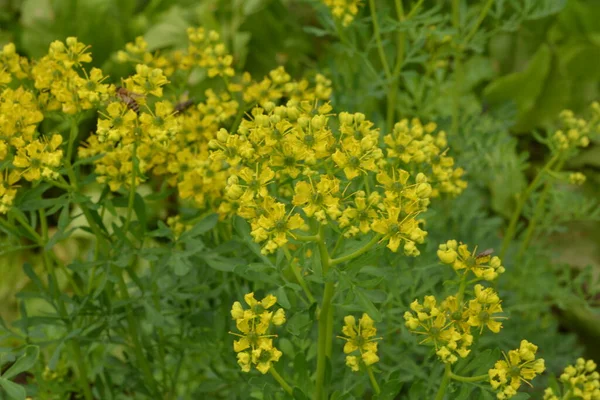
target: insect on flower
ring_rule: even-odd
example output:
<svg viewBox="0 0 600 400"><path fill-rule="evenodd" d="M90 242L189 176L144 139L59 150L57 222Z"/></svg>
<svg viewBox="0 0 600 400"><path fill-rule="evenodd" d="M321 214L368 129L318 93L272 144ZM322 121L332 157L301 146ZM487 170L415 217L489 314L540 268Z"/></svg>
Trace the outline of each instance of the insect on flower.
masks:
<svg viewBox="0 0 600 400"><path fill-rule="evenodd" d="M189 98L188 97L188 92L186 91L181 97L179 101L174 107L174 111L177 113L181 113L183 112L193 105L194 105L194 100Z"/></svg>
<svg viewBox="0 0 600 400"><path fill-rule="evenodd" d="M493 248L489 248L477 254L475 257L477 259L489 256L494 253L494 249Z"/></svg>
<svg viewBox="0 0 600 400"><path fill-rule="evenodd" d="M123 87L120 86L116 88L116 94L119 99L127 105L127 107L137 113L139 113L139 104L135 99L143 98L144 96L140 94L132 92Z"/></svg>

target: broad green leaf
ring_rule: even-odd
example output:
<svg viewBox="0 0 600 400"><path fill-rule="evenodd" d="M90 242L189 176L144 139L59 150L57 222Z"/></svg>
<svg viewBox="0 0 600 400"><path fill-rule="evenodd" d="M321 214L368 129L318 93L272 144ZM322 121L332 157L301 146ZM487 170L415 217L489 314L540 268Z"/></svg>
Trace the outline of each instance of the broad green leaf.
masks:
<svg viewBox="0 0 600 400"><path fill-rule="evenodd" d="M1 376L6 379L10 379L19 374L30 369L36 362L39 355L39 346L30 345L25 348L25 353L7 370Z"/></svg>
<svg viewBox="0 0 600 400"><path fill-rule="evenodd" d="M549 74L551 66L551 52L549 46L544 43L538 50L529 62L526 69L523 71L513 73L499 78L489 84L484 91L484 98L492 105L498 105L510 101L516 102L519 112L519 123L527 112L532 110L541 94Z"/></svg>
<svg viewBox="0 0 600 400"><path fill-rule="evenodd" d="M189 25L187 18L188 13L178 5L174 5L159 17L158 21L145 33L144 37L148 44L148 50L151 51L170 46L182 46L187 43L187 36L186 29Z"/></svg>
<svg viewBox="0 0 600 400"><path fill-rule="evenodd" d="M8 380L4 378L0 378L0 385L4 390L8 396L9 400L25 400L26 396L26 392L24 387L18 384Z"/></svg>

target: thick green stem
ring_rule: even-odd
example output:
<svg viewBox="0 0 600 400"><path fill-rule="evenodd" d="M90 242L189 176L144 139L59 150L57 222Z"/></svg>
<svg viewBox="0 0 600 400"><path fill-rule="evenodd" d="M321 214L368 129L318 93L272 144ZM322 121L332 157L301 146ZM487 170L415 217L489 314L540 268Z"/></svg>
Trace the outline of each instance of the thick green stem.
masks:
<svg viewBox="0 0 600 400"><path fill-rule="evenodd" d="M377 44L377 48L379 55L387 80L390 81L392 77L392 74L386 57L385 52L382 41L381 36L379 24L377 17L376 11L375 0L369 0L369 4L371 16L375 38Z"/></svg>
<svg viewBox="0 0 600 400"><path fill-rule="evenodd" d="M332 332L327 332L330 330L329 323L329 314L332 312L331 307L334 291L334 282L327 282L325 285L324 293L318 320L318 339L316 383L315 395L314 400L323 400L327 398L327 394L325 392L325 376L327 360L327 348L332 345L326 343L332 341Z"/></svg>
<svg viewBox="0 0 600 400"><path fill-rule="evenodd" d="M457 375L451 372L450 373L449 375L452 380L454 380L467 383L473 383L483 381L489 379L489 375L487 374L477 375L479 376L468 377Z"/></svg>
<svg viewBox="0 0 600 400"><path fill-rule="evenodd" d="M559 155L554 155L538 173L534 179L527 188L519 197L517 204L513 213L503 241L502 248L500 254L500 258L503 259L510 244L516 232L517 223L526 202L538 185L543 176L546 174L559 159Z"/></svg>
<svg viewBox="0 0 600 400"><path fill-rule="evenodd" d="M454 54L454 74L453 107L452 118L451 133L455 134L459 131L460 117L460 106L462 90L463 78L462 53L462 45L456 44L456 48ZM457 36L460 29L460 0L452 0L452 21L454 29L457 31Z"/></svg>
<svg viewBox="0 0 600 400"><path fill-rule="evenodd" d="M287 393L291 396L293 395L293 390L291 386L287 383L275 369L276 368L272 367L268 370L274 378Z"/></svg>
<svg viewBox="0 0 600 400"><path fill-rule="evenodd" d="M438 390L435 400L443 400L444 398L447 387L450 382L451 369L449 364L446 364L445 367L444 375L443 376L442 381Z"/></svg>
<svg viewBox="0 0 600 400"><path fill-rule="evenodd" d="M369 366L366 367L368 374L373 390L378 396L381 392L381 390L376 380L371 367Z"/></svg>
<svg viewBox="0 0 600 400"><path fill-rule="evenodd" d="M329 261L331 266L337 265L342 263L353 259L365 253L371 249L375 245L380 241L381 235L375 235L365 246L347 255L336 258Z"/></svg>
<svg viewBox="0 0 600 400"><path fill-rule="evenodd" d="M386 123L387 133L391 132L392 130L395 119L395 106L399 84L399 78L404 60L405 32L400 30L399 30L397 35L396 46L396 59L388 93L387 101L388 101L387 108ZM404 12L403 5L401 0L395 0L395 5L398 22L402 22L404 19Z"/></svg>

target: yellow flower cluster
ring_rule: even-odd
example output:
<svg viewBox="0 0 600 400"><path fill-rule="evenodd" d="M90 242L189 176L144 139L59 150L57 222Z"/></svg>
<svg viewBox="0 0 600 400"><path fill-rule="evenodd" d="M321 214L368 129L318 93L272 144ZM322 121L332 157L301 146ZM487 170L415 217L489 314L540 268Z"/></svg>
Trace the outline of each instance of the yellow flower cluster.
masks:
<svg viewBox="0 0 600 400"><path fill-rule="evenodd" d="M569 183L580 186L584 184L586 180L586 176L583 173L577 172L573 173L570 173L568 177Z"/></svg>
<svg viewBox="0 0 600 400"><path fill-rule="evenodd" d="M224 43L220 39L220 35L215 31L207 31L201 27L196 28L191 27L187 29L188 46L185 51L178 50L164 54L153 54L148 51L148 45L142 37L137 37L134 43L128 43L124 50L117 52L117 61L124 63L144 64L153 69L157 68L162 70L167 77L171 76L176 70L189 70L196 66L205 69L208 76L212 78L216 76L231 77L235 75L233 67L233 57L227 50Z"/></svg>
<svg viewBox="0 0 600 400"><path fill-rule="evenodd" d="M467 245L462 243L458 244L457 240L448 240L445 244L441 244L437 252L438 257L442 263L452 265L453 269L458 272L463 271L468 272L472 272L476 278L488 281L493 281L506 270L501 264L500 258L496 256L491 257L491 250L485 251L479 254L476 253L476 249L471 253L468 249Z"/></svg>
<svg viewBox="0 0 600 400"><path fill-rule="evenodd" d="M518 390L523 382L528 383L538 375L544 372L545 368L545 364L543 359L536 359L537 346L525 340L522 340L519 349L509 351L508 355L504 354L504 360L500 360L496 362L494 367L488 371L490 382L493 389L497 391L497 399L507 399L516 395Z"/></svg>
<svg viewBox="0 0 600 400"><path fill-rule="evenodd" d="M361 0L323 0L323 3L329 7L334 17L341 22L344 27L348 26L354 19L358 12L361 5Z"/></svg>
<svg viewBox="0 0 600 400"><path fill-rule="evenodd" d="M365 312L360 319L357 326L355 317L351 315L344 317L344 325L341 332L346 336L339 336L337 337L346 340L343 350L345 354L350 354L358 351L360 355L346 355L346 365L356 372L360 370L360 362L364 363L367 367L379 361L377 353L377 341L380 338L375 338L377 331L374 326L374 322Z"/></svg>
<svg viewBox="0 0 600 400"><path fill-rule="evenodd" d="M75 37L68 37L65 42L55 41L51 43L48 54L36 62L32 69L32 74L35 86L40 92L38 99L47 111L60 110L66 114L75 114L79 112L97 107L99 103L108 99L109 95L109 85L102 83L106 78L100 69L94 68L89 72L84 69L82 64L91 62L92 58L88 51L90 47L80 43Z"/></svg>
<svg viewBox="0 0 600 400"><path fill-rule="evenodd" d="M331 93L331 82L321 75L316 76L314 85L306 79L294 81L281 66L260 81L254 81L248 72L234 76L231 66L231 56L225 54L223 44L218 41L218 34L212 31L206 32L200 28L187 30L190 45L186 51L177 51L158 56L148 53L146 43L139 37L134 44L127 44L126 51L119 54L121 61L145 60L149 65L170 64L182 70L196 66L204 68L209 76L223 76L227 83L226 88L206 91L204 100L179 111L176 115L179 130L168 146L163 149L153 149L154 158L158 161L151 164L152 172L157 175L164 175L169 185L177 187L180 197L185 200L190 200L197 208L217 210L223 217L237 213L240 202L224 195L228 179L232 181L239 176L250 179L247 170L238 170L236 162L230 163L218 156L210 156L219 149L209 148L209 143L214 144L226 140L227 133L221 129L239 124L245 111L257 104L276 104L285 99L289 102L298 103L302 101L311 103L328 99ZM231 142L226 151L233 151ZM235 169L235 178L230 177Z"/></svg>
<svg viewBox="0 0 600 400"><path fill-rule="evenodd" d="M398 157L406 164L426 164L429 168L425 172L431 179L434 188L430 197L437 197L442 193L452 195L459 195L467 186L467 182L461 179L464 174L463 168L454 168L454 159L447 155L448 147L445 131L440 131L436 134L437 125L432 122L424 125L417 118L410 120L404 119L394 125L393 132L385 136L384 139L389 157Z"/></svg>
<svg viewBox="0 0 600 400"><path fill-rule="evenodd" d="M437 254L442 263L453 265L456 272L462 272L462 282L461 286L456 294L449 296L438 305L434 296L426 296L422 304L416 299L411 305L411 311L407 311L404 316L407 327L416 334L425 336L421 343L431 344L436 348L436 353L444 363L452 364L457 361L459 357L465 358L469 353L469 349L473 341L472 328L478 329L481 335L486 327L493 333L498 333L502 327L502 312L501 301L497 293L491 288L485 288L480 284L474 285L472 298L465 302L465 287L467 275L469 271L473 273L477 280L493 280L504 270L498 257L491 257L491 251L486 251L479 255L469 253L467 245L451 240L439 246Z"/></svg>
<svg viewBox="0 0 600 400"><path fill-rule="evenodd" d="M86 46L70 36L65 42L55 41L50 44L48 54L31 66L27 59L17 55L13 44L5 45L0 53L0 132L0 160L3 164L0 191L0 213L6 213L10 208L17 193L18 182L22 178L29 182L36 182L40 180L60 180L59 171L63 164L63 137L57 133L42 135L37 128L44 118L44 112L54 110L70 115L82 110L90 109L108 97L108 85L101 83L104 78L99 69L92 69L89 73L81 64L92 61Z"/></svg>
<svg viewBox="0 0 600 400"><path fill-rule="evenodd" d="M254 239L263 245L263 253L271 253L286 243L289 237L295 237L293 230L305 228L312 220L320 224L337 224L346 237L373 232L388 242L387 247L396 252L401 244L406 255L415 256L419 254L416 244L423 242L427 233L421 229L417 216L427 209L432 193L438 186L432 187L427 176L419 170L431 167L427 157L411 158L407 164L401 157L407 154L390 151L380 144L381 134L363 114L342 112L338 117L338 126L335 130L330 127L332 113L330 104L316 105L307 101L289 102L283 107L268 102L251 110L252 119L243 120L235 134L221 130L209 144L212 150L211 160L232 166L232 176L228 181L225 191L228 201L223 206L222 212L232 210L250 222Z"/></svg>
<svg viewBox="0 0 600 400"><path fill-rule="evenodd" d="M600 120L600 104L595 102L590 106L592 117L588 120L581 118L577 118L571 110L563 110L559 116L561 125L561 129L557 130L551 137L551 145L559 152L564 152L575 149L579 147L587 147L590 142L589 135L598 129L598 123Z"/></svg>
<svg viewBox="0 0 600 400"><path fill-rule="evenodd" d="M146 173L157 166L162 166L166 160L166 149L179 131L179 122L175 115L172 103L161 99L163 95L163 88L168 82L161 69L153 69L140 63L136 67L136 73L124 80L124 88L116 89L112 86L110 90L114 95L106 107L99 111L100 116L95 134L88 139L87 146L79 148L79 156L83 158L100 155L95 161L98 182L108 184L112 191L117 191L122 187L128 188L132 183L136 186L143 182ZM146 99L156 98L152 105L146 104Z"/></svg>
<svg viewBox="0 0 600 400"><path fill-rule="evenodd" d="M157 52L153 54L148 51L148 45L142 36L136 38L134 43L127 43L124 50L118 51L116 57L116 61L123 63L143 64L153 69L157 68L163 70L163 73L168 77L174 73L177 67L177 63L174 58L161 55Z"/></svg>
<svg viewBox="0 0 600 400"><path fill-rule="evenodd" d="M404 317L407 327L414 333L425 337L419 344L430 344L435 347L436 353L443 363L452 364L458 360L458 356L465 358L470 352L470 348L473 342L473 336L470 332L470 327L468 323L469 315L464 306L458 303L456 297L452 296L447 298L438 306L434 296L425 296L422 304L416 299L410 306L412 311L405 312Z"/></svg>
<svg viewBox="0 0 600 400"><path fill-rule="evenodd" d="M234 351L238 353L237 356L238 362L243 372L250 372L252 365L263 374L268 372L274 362L278 361L282 354L278 349L273 346L273 338L277 336L268 334L272 325L279 326L285 323L285 314L283 309L279 309L274 312L268 310L277 302L277 298L272 295L268 295L260 301L255 300L253 292L244 296L245 301L250 308L245 310L239 301L234 302L231 311L232 318L235 320L237 328L242 334L231 333L240 338L233 343Z"/></svg>
<svg viewBox="0 0 600 400"><path fill-rule="evenodd" d="M543 400L557 400L567 398L586 400L600 400L600 375L596 370L597 366L595 362L579 358L574 365L567 366L560 377L563 387L564 395L560 396L551 388L547 388L544 393Z"/></svg>
<svg viewBox="0 0 600 400"><path fill-rule="evenodd" d="M16 52L16 46L12 43L4 45L0 54L0 85L5 85L11 82L15 78L19 80L28 77L30 68L27 58L19 56Z"/></svg>

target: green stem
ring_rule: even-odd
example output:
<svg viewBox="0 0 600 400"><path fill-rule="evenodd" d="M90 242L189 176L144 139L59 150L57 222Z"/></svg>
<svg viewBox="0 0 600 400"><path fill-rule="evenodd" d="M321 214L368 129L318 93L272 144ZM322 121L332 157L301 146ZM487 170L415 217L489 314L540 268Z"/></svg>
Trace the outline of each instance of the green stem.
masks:
<svg viewBox="0 0 600 400"><path fill-rule="evenodd" d="M546 200L552 186L548 181L544 184L544 188L535 206L533 215L528 225L525 235L518 252L516 257L517 263L521 260L531 241L539 220L543 211ZM557 172L561 170L564 163L564 160L558 163L555 169L546 171L550 174Z"/></svg>
<svg viewBox="0 0 600 400"><path fill-rule="evenodd" d="M291 396L293 395L293 390L291 386L282 378L280 374L276 371L274 366L272 366L269 370L269 371L273 377L287 393Z"/></svg>
<svg viewBox="0 0 600 400"><path fill-rule="evenodd" d="M341 257L330 260L330 265L332 266L340 264L353 259L365 253L371 249L375 244L377 244L381 237L381 235L375 235L365 246L351 253Z"/></svg>
<svg viewBox="0 0 600 400"><path fill-rule="evenodd" d="M462 382L468 383L472 383L482 381L489 379L489 375L487 374L477 375L479 376L468 377L457 375L451 372L450 373L449 375L451 379Z"/></svg>
<svg viewBox="0 0 600 400"><path fill-rule="evenodd" d="M385 52L381 38L379 23L377 18L375 2L374 0L369 0L369 4L372 22L379 55L386 77L388 81L392 79L392 74L386 57Z"/></svg>
<svg viewBox="0 0 600 400"><path fill-rule="evenodd" d="M418 0L412 8L410 12L407 14L406 19L409 19L416 14L416 13L420 8L424 1L425 0Z"/></svg>
<svg viewBox="0 0 600 400"><path fill-rule="evenodd" d="M305 242L317 242L321 239L319 235L311 235L305 236L296 234L292 234L294 235L292 236L295 240Z"/></svg>
<svg viewBox="0 0 600 400"><path fill-rule="evenodd" d="M316 383L315 396L315 400L323 400L327 398L324 388L325 380L325 375L327 359L328 339L331 343L332 332L327 332L330 330L329 319L329 314L332 312L331 307L334 290L334 282L326 282L321 308L318 319L318 341Z"/></svg>
<svg viewBox="0 0 600 400"><path fill-rule="evenodd" d="M395 118L395 105L397 97L397 93L399 84L398 80L404 60L405 32L399 30L397 35L396 52L397 54L394 69L392 73L392 79L390 83L390 88L388 94L387 114L386 125L388 133L392 131ZM398 21L401 22L404 20L404 12L403 5L401 0L395 0L395 7Z"/></svg>
<svg viewBox="0 0 600 400"><path fill-rule="evenodd" d="M137 156L137 138L134 142L132 152L132 173L129 192L128 205L125 224L124 227L125 236L129 229L130 224L133 212L136 190L136 183L137 171L138 167L136 158Z"/></svg>
<svg viewBox="0 0 600 400"><path fill-rule="evenodd" d="M297 281L303 290L310 303L311 304L315 302L315 299L307 284L293 259L293 258L289 251L288 247L283 247L284 251L289 262L290 269L294 275Z"/></svg>
<svg viewBox="0 0 600 400"><path fill-rule="evenodd" d="M494 2L494 0L488 0L482 9L478 18L475 24L471 29L467 36L465 38L463 42L465 44L467 44L473 37L476 33L479 27L487 15L490 9Z"/></svg>
<svg viewBox="0 0 600 400"><path fill-rule="evenodd" d="M513 213L503 241L502 248L500 254L500 258L503 259L510 244L516 232L517 223L523 208L526 202L529 198L546 172L550 170L555 163L559 160L559 156L555 154L538 173L534 179L526 189L519 197L516 207Z"/></svg>
<svg viewBox="0 0 600 400"><path fill-rule="evenodd" d="M128 304L126 312L129 335L133 343L134 351L136 357L140 365L142 373L152 393L158 393L156 382L149 363L144 354L138 330L138 324L130 306ZM121 295L125 302L129 303L130 298L127 286L124 277L124 270L120 269L115 271L118 281L119 288L121 292Z"/></svg>
<svg viewBox="0 0 600 400"><path fill-rule="evenodd" d="M458 133L460 120L460 105L462 86L463 73L462 60L462 46L457 43L454 55L454 80L453 103L451 131L454 135ZM460 0L452 0L452 21L454 29L459 33L460 29Z"/></svg>
<svg viewBox="0 0 600 400"><path fill-rule="evenodd" d="M71 186L75 189L78 189L78 184L76 176L73 168L72 161L72 155L73 151L74 143L78 135L78 119L72 119L71 124L67 146L67 155L64 161L64 165L65 165Z"/></svg>
<svg viewBox="0 0 600 400"><path fill-rule="evenodd" d="M381 392L381 390L376 380L372 370L370 366L366 366L366 367L370 381L374 391L375 391L376 395L379 395Z"/></svg>
<svg viewBox="0 0 600 400"><path fill-rule="evenodd" d="M464 295L465 290L466 288L468 271L465 271L462 276L461 279L458 292L457 295L457 303L460 305L462 302Z"/></svg>
<svg viewBox="0 0 600 400"><path fill-rule="evenodd" d="M442 381L438 390L435 400L443 400L447 387L450 382L451 369L449 364L446 364L445 367L444 375L443 376Z"/></svg>

